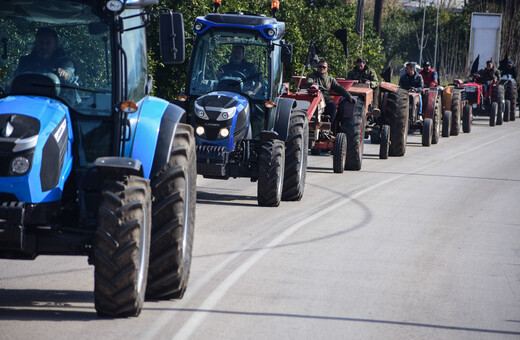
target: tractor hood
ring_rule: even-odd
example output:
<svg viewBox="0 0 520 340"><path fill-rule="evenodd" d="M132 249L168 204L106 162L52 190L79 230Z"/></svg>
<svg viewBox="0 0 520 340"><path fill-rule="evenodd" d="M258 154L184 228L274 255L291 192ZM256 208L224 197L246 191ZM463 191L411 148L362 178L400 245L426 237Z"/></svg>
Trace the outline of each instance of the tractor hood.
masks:
<svg viewBox="0 0 520 340"><path fill-rule="evenodd" d="M246 97L235 93L224 91L215 91L200 97L195 101L194 108L196 123L195 127L198 141L203 145L214 145L225 146L228 151L234 150L234 145L245 137L249 123L250 107Z"/></svg>

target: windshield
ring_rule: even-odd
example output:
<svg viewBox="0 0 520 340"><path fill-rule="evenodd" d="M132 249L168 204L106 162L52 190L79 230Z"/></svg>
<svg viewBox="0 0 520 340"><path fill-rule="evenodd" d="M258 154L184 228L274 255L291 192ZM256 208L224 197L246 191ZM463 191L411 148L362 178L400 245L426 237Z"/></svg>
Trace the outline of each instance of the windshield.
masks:
<svg viewBox="0 0 520 340"><path fill-rule="evenodd" d="M218 31L220 32L209 32L199 37L196 47L194 51L195 55L192 65L192 70L188 92L191 95L202 95L215 90L224 90L242 93L257 99L267 99L267 82L269 69L268 64L268 45L265 39L257 34L246 32Z"/></svg>
<svg viewBox="0 0 520 340"><path fill-rule="evenodd" d="M49 15L49 11L20 11L19 6L10 12L6 9L0 12L0 24L2 28L0 32L0 85L4 94L29 94L55 96L60 98L77 111L90 115L111 115L111 76L110 33L107 26L89 11L88 7L76 4L73 9L82 15L71 15L65 19L59 16L60 11L55 9L54 16ZM45 3L48 7L52 7L54 2Z"/></svg>

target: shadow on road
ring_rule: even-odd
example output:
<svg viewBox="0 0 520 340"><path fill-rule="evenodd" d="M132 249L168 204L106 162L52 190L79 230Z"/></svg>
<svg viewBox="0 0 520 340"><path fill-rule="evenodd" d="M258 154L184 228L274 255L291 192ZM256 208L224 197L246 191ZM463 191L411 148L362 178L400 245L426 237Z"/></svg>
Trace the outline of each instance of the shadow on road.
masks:
<svg viewBox="0 0 520 340"><path fill-rule="evenodd" d="M257 196L241 195L236 195L225 193L218 193L208 192L197 190L197 204L203 204L240 206L246 206L248 207L253 206L257 206ZM250 203L234 202L235 201L255 201Z"/></svg>
<svg viewBox="0 0 520 340"><path fill-rule="evenodd" d="M28 289L0 289L0 320L35 320L68 321L88 321L99 318L96 313L94 307L93 291L50 290Z"/></svg>
<svg viewBox="0 0 520 340"><path fill-rule="evenodd" d="M163 309L168 310L191 313L204 313L230 315L234 315L264 317L272 317L295 318L303 319L324 320L343 322L351 322L362 323L381 324L401 326L417 327L446 330L450 330L481 333L509 335L520 335L520 331L515 331L492 329L466 327L434 324L412 322L400 321L384 320L361 318L328 316L299 314L279 313L261 313L237 311L215 310L191 309L179 309L174 308L170 309Z"/></svg>

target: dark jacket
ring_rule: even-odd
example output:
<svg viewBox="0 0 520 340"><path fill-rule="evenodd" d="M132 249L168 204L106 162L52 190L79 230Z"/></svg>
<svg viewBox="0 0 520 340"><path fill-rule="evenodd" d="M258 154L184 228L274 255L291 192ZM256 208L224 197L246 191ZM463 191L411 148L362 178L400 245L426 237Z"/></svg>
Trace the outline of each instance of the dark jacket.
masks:
<svg viewBox="0 0 520 340"><path fill-rule="evenodd" d="M406 73L402 76L401 77L399 82L399 86L407 90L413 90L416 92L422 92L424 87L423 79L421 75L414 71L414 75L408 76Z"/></svg>
<svg viewBox="0 0 520 340"><path fill-rule="evenodd" d="M492 81L496 79L500 79L500 71L494 67L490 69L485 68L480 70L477 74L481 77L477 78L477 82L484 84L490 81Z"/></svg>
<svg viewBox="0 0 520 340"><path fill-rule="evenodd" d="M327 74L323 75L315 71L307 76L307 88L314 84L318 85L326 100L330 99L330 91L332 90L342 96L349 100L351 99L351 94L332 77Z"/></svg>
<svg viewBox="0 0 520 340"><path fill-rule="evenodd" d="M47 59L43 59L38 56L35 51L32 52L28 55L21 57L19 63L17 70L15 72L15 76L26 72L49 73L56 73L58 68L62 68L69 73L69 82L74 80L74 65L71 59L66 56L64 50L59 48Z"/></svg>
<svg viewBox="0 0 520 340"><path fill-rule="evenodd" d="M516 67L513 66L511 69L507 68L507 67L501 70L502 74L502 76L507 75L511 75L512 78L516 80L517 80L517 76L518 76L517 72Z"/></svg>
<svg viewBox="0 0 520 340"><path fill-rule="evenodd" d="M239 64L235 64L231 62L223 65L219 68L222 72L222 74L228 74L234 71L237 71L243 73L246 77L250 77L255 75L258 74L258 71L254 64L248 62L243 59L241 63Z"/></svg>
<svg viewBox="0 0 520 340"><path fill-rule="evenodd" d="M372 69L365 65L365 66L362 71L357 68L358 67L354 67L348 74L346 79L357 80L362 83L365 83L366 81L370 81L370 87L373 89L377 88L380 84L376 72Z"/></svg>

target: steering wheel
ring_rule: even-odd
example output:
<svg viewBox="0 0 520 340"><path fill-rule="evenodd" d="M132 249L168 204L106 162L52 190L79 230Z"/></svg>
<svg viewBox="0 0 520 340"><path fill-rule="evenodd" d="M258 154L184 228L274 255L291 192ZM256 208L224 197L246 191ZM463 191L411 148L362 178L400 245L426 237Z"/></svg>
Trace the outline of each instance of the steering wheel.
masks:
<svg viewBox="0 0 520 340"><path fill-rule="evenodd" d="M237 77L241 79L242 82L246 80L247 78L247 77L243 72L236 70L232 70L224 73L223 76Z"/></svg>

